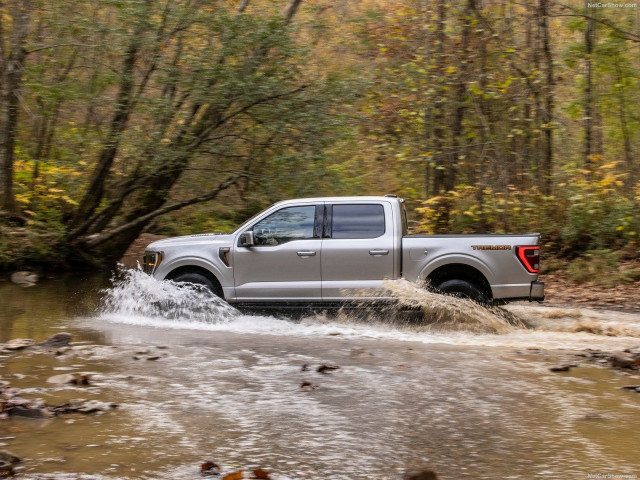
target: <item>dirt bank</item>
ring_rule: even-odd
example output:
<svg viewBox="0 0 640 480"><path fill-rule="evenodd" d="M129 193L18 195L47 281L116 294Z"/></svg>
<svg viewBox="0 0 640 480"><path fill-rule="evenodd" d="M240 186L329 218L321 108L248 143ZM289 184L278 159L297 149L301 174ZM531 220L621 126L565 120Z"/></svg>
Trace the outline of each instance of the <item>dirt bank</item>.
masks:
<svg viewBox="0 0 640 480"><path fill-rule="evenodd" d="M546 298L545 305L578 308L589 308L599 310L612 310L636 313L640 313L640 282L611 287L607 287L590 282L578 284L570 280L566 271L557 271L552 274L542 275L539 279L545 283Z"/></svg>

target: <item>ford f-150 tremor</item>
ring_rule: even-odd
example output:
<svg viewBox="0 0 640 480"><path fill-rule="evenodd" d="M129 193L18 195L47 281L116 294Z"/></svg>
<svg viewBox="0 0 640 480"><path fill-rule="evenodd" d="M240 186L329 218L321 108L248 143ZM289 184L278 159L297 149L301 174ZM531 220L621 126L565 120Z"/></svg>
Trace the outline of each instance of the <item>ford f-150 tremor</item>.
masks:
<svg viewBox="0 0 640 480"><path fill-rule="evenodd" d="M170 238L154 242L147 247L143 261L144 270L156 278L204 285L231 304L250 306L305 305L325 306L347 302L392 299L386 283L405 279L446 294L453 294L484 302L524 299L540 301L544 299L544 284L538 281L539 261L539 234L509 235L409 235L404 200L392 195L382 196L306 198L279 202L250 219L231 234L203 234Z"/></svg>

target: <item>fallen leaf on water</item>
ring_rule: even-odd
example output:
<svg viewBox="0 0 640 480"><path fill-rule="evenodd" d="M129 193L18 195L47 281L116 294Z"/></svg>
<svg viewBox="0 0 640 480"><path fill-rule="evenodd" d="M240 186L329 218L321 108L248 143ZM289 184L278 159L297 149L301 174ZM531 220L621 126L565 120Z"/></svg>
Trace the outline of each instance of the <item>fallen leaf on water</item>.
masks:
<svg viewBox="0 0 640 480"><path fill-rule="evenodd" d="M312 383L307 381L303 381L300 386L300 387L302 391L307 391L314 390L318 388L318 385L312 384Z"/></svg>
<svg viewBox="0 0 640 480"><path fill-rule="evenodd" d="M243 472L241 471L237 471L239 472L232 472L227 474L223 476L221 480L242 480L243 476Z"/></svg>
<svg viewBox="0 0 640 480"><path fill-rule="evenodd" d="M218 465L215 463L211 461L205 461L205 462L201 464L201 474L204 475L217 475L220 473L220 469Z"/></svg>

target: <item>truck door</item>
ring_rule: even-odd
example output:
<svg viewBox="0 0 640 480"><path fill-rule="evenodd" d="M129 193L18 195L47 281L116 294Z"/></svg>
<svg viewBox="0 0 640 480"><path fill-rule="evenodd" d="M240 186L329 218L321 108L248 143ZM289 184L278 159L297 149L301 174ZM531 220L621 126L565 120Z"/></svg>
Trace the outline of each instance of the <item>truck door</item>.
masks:
<svg viewBox="0 0 640 480"><path fill-rule="evenodd" d="M395 256L393 215L391 205L385 202L326 203L325 212L321 267L322 275L322 293L323 301L378 297L385 296L384 280L393 278Z"/></svg>
<svg viewBox="0 0 640 480"><path fill-rule="evenodd" d="M237 301L248 301L319 300L321 296L321 240L323 205L309 204L281 208L255 223L249 230L253 231L255 245L249 247L235 246L233 258L236 296Z"/></svg>

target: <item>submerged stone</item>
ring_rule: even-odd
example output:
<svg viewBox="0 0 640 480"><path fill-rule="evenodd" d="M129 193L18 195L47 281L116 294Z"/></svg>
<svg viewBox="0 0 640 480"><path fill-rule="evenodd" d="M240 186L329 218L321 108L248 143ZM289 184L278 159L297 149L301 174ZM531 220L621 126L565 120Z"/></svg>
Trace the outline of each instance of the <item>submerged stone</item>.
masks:
<svg viewBox="0 0 640 480"><path fill-rule="evenodd" d="M12 453L6 450L0 450L0 462L5 462L11 464L16 464L21 462L21 459Z"/></svg>
<svg viewBox="0 0 640 480"><path fill-rule="evenodd" d="M47 348L59 348L68 346L72 339L72 335L68 333L57 333L39 344L41 346Z"/></svg>
<svg viewBox="0 0 640 480"><path fill-rule="evenodd" d="M613 367L624 368L633 368L635 365L635 359L630 355L623 352L619 352L613 354L610 358L611 363Z"/></svg>
<svg viewBox="0 0 640 480"><path fill-rule="evenodd" d="M34 286L37 282L39 278L37 274L33 272L27 271L18 271L13 273L12 273L10 278L13 283L25 287Z"/></svg>
<svg viewBox="0 0 640 480"><path fill-rule="evenodd" d="M408 470L403 474L403 480L439 480L435 472L432 468L427 466L428 467L424 467Z"/></svg>
<svg viewBox="0 0 640 480"><path fill-rule="evenodd" d="M16 338L18 339L13 339L4 344L4 349L8 350L13 351L21 350L29 347L35 344L35 341L31 339L24 339Z"/></svg>

